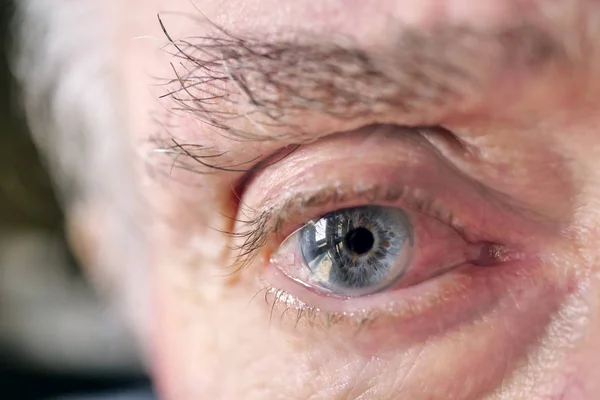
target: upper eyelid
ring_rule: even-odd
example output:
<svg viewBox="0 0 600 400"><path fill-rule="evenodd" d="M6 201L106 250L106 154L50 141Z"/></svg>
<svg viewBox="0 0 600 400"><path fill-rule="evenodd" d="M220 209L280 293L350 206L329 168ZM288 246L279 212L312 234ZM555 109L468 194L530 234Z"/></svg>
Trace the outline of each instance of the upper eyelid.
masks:
<svg viewBox="0 0 600 400"><path fill-rule="evenodd" d="M452 227L460 234L464 234L465 228L454 212L442 204L442 202L431 193L427 193L424 189L410 185L397 185L387 186L377 183L372 183L353 186L338 186L326 187L309 194L304 197L292 197L279 211L280 218L284 219L286 214L291 214L306 207L333 206L344 203L350 199L367 203L380 203L391 204L402 201L404 205L414 211L427 213Z"/></svg>
<svg viewBox="0 0 600 400"><path fill-rule="evenodd" d="M430 212L435 202L434 197L421 191L415 190L411 187L402 185L387 187L381 184L374 183L368 185L342 186L336 185L323 187L315 191L298 196L292 196L283 202L283 205L276 209L274 213L277 217L275 225L277 229L289 216L308 208L319 208L325 206L334 206L346 203L351 199L356 202L375 203L379 202L390 203L394 203L400 201L411 201L410 206L416 211ZM443 213L437 209L435 213L449 223L454 218L450 214L442 215Z"/></svg>
<svg viewBox="0 0 600 400"><path fill-rule="evenodd" d="M454 168L448 168L444 158L429 142L412 131L381 130L377 126L373 135L371 129L342 134L307 146L276 168L263 171L246 189L236 213L248 221L231 227L236 240L231 241L237 252L242 254L242 266L248 265L256 254L256 249L268 245L275 245L306 222L339 208L353 207L371 204L405 207L414 211L423 211L454 229L466 242L473 243L482 241L504 245L516 251L529 252L540 245L542 238L552 234L555 225L536 220L493 195L494 191ZM355 157L352 144L362 145L361 157L348 164L349 157ZM345 150L339 151L340 142Z"/></svg>

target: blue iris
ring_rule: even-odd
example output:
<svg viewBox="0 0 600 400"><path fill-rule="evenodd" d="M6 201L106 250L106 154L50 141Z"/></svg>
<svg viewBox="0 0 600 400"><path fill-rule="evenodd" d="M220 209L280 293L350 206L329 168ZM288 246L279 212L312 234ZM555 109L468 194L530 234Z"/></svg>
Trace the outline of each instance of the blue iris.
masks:
<svg viewBox="0 0 600 400"><path fill-rule="evenodd" d="M311 283L339 296L355 296L369 294L384 289L397 280L407 269L412 255L413 241L412 227L405 212L397 208L374 206L366 206L339 210L325 215L305 225L299 232L299 243L303 260L309 270Z"/></svg>

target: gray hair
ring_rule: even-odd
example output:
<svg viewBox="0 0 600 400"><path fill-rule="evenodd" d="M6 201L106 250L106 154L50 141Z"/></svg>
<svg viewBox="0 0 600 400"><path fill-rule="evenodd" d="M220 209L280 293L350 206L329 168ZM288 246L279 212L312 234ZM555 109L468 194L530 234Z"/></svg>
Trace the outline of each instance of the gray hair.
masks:
<svg viewBox="0 0 600 400"><path fill-rule="evenodd" d="M111 33L115 32L108 17L108 8L101 1L85 0L22 0L17 2L15 56L13 70L22 90L22 99L33 136L46 159L57 184L61 200L67 205L82 201L100 190L106 195L105 187L119 183L112 174L124 172L114 170L125 167L119 161L119 153L123 152L123 135L118 131L121 127L119 110L115 105L115 76L112 63Z"/></svg>
<svg viewBox="0 0 600 400"><path fill-rule="evenodd" d="M141 234L132 232L132 227L140 225L139 211L133 166L128 157L133 155L125 128L125 114L120 106L116 79L115 34L118 30L106 2L94 0L19 0L15 16L15 43L12 68L21 90L20 97L34 140L45 159L68 217L79 217L92 227L94 250L86 261L101 267L100 286L126 298L117 299L138 325L145 324L145 316L139 302L140 292L145 286L142 278L146 275Z"/></svg>

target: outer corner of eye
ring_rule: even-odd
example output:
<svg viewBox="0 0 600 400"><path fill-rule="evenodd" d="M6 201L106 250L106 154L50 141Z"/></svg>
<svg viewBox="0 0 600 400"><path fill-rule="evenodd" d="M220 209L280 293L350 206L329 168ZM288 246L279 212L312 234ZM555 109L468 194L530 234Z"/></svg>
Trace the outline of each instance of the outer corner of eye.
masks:
<svg viewBox="0 0 600 400"><path fill-rule="evenodd" d="M271 263L289 278L316 292L330 296L341 297L357 297L373 294L391 286L405 273L412 259L414 242L413 228L406 213L398 208L378 206L365 206L338 210L327 214L306 224L286 238L274 254Z"/></svg>

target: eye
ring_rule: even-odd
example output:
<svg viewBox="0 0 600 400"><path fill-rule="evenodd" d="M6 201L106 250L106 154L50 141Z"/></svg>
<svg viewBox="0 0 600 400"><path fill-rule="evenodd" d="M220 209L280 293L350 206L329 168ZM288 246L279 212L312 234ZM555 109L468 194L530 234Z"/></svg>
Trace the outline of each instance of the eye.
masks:
<svg viewBox="0 0 600 400"><path fill-rule="evenodd" d="M436 332L464 319L468 319L494 304L525 267L528 273L538 266L527 232L539 232L538 222L530 220L495 192L460 172L434 148L414 135L375 130L347 133L305 146L273 167L259 172L244 188L235 220L231 245L235 270L256 271L256 296L262 292L269 305L269 319L280 311L283 319L298 310L298 319L289 321L295 326L303 318L325 328L335 321L345 321L344 326L362 320L379 321L382 328L410 322L414 334ZM374 155L367 158L357 156L359 152Z"/></svg>
<svg viewBox="0 0 600 400"><path fill-rule="evenodd" d="M431 210L417 211L396 206L376 205L367 205L340 209L323 215L306 223L283 240L270 258L270 266L277 269L294 282L316 294L328 297L349 299L369 296L414 285L433 277L463 266L475 267L489 264L489 244L484 242L469 243L451 227L433 216Z"/></svg>
<svg viewBox="0 0 600 400"><path fill-rule="evenodd" d="M360 296L377 292L394 284L404 273L408 267L412 257L414 243L412 226L405 212L398 208L374 206L366 206L344 209L329 213L314 221L310 222L289 237L286 241L299 248L305 272L302 284L339 296ZM291 275L294 271L284 271Z"/></svg>

